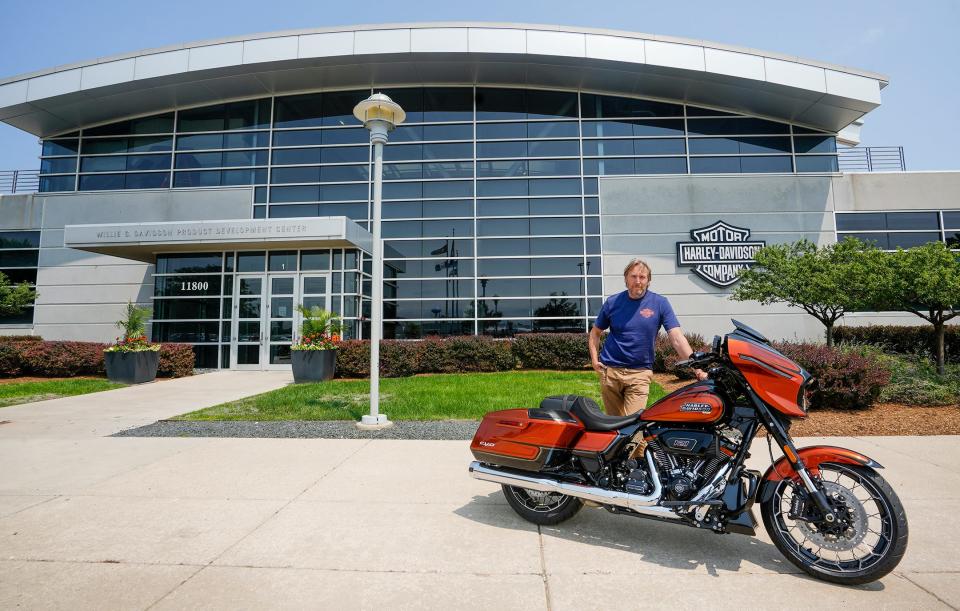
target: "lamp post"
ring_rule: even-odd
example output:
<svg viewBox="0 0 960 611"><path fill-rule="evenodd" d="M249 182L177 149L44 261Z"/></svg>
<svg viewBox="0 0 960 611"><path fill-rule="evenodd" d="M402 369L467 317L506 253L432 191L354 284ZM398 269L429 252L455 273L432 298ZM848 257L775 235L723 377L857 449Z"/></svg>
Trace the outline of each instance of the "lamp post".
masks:
<svg viewBox="0 0 960 611"><path fill-rule="evenodd" d="M385 94L375 93L368 98L358 103L353 110L354 115L370 132L370 140L374 148L374 174L372 220L373 245L372 252L371 341L370 378L370 413L363 416L358 426L365 428L383 428L392 426L386 415L379 413L379 346L382 334L383 306L383 245L381 237L382 178L383 145L387 142L389 132L405 120L405 111Z"/></svg>

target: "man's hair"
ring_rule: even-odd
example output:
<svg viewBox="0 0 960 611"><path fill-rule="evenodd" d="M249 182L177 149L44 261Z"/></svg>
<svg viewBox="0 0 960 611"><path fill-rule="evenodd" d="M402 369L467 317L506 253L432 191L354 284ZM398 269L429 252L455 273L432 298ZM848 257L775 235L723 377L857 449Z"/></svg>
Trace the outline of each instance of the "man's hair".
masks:
<svg viewBox="0 0 960 611"><path fill-rule="evenodd" d="M623 274L625 278L634 267L639 266L644 267L647 272L648 280L652 280L652 271L649 265L643 260L639 258L632 258L627 264L624 269Z"/></svg>

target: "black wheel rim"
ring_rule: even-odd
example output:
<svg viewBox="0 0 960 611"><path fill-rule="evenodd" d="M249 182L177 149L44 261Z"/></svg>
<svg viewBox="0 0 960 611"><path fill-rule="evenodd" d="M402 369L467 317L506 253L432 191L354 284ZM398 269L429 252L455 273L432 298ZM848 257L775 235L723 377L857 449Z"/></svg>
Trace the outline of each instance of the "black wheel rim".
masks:
<svg viewBox="0 0 960 611"><path fill-rule="evenodd" d="M868 570L882 561L891 550L894 533L893 511L888 500L875 484L858 471L834 464L820 464L820 480L833 491L839 491L837 487L845 489L844 498L838 501L845 518L864 519L865 523L847 530L848 535L823 534L818 531L816 525L807 525L789 517L794 492L801 483L784 479L777 488L772 501L775 529L775 533L793 554L806 564L825 572L840 575L858 573ZM847 507L850 498L855 498L861 505L862 510Z"/></svg>
<svg viewBox="0 0 960 611"><path fill-rule="evenodd" d="M539 513L547 513L559 509L569 500L569 496L553 492L543 492L515 487L511 487L510 490L513 496L522 506L531 511Z"/></svg>

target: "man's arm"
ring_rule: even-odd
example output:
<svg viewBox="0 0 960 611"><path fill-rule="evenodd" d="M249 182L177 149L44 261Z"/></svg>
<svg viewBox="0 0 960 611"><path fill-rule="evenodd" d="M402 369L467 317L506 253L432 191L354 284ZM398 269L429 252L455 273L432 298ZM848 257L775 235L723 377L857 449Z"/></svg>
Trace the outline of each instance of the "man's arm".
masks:
<svg viewBox="0 0 960 611"><path fill-rule="evenodd" d="M603 373L603 366L599 361L599 349L602 330L593 325L589 334L588 342L590 355L593 369L599 373Z"/></svg>
<svg viewBox="0 0 960 611"><path fill-rule="evenodd" d="M668 331L667 335L672 347L681 359L688 359L693 352L687 340L680 327L674 327ZM703 380L707 378L706 372L696 368L695 373L698 380Z"/></svg>

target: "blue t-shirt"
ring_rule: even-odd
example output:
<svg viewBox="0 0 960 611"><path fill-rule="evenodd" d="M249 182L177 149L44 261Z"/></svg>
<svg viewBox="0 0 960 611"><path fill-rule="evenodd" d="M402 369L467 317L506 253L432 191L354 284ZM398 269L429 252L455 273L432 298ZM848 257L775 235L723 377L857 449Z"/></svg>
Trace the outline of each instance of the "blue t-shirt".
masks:
<svg viewBox="0 0 960 611"><path fill-rule="evenodd" d="M598 359L607 366L637 369L652 369L654 360L654 342L661 326L667 331L680 326L669 302L665 297L647 290L640 299L631 299L628 291L624 291L607 299L600 311L594 325L601 330L611 329Z"/></svg>

